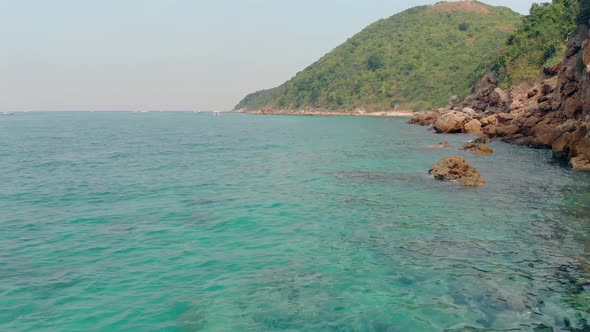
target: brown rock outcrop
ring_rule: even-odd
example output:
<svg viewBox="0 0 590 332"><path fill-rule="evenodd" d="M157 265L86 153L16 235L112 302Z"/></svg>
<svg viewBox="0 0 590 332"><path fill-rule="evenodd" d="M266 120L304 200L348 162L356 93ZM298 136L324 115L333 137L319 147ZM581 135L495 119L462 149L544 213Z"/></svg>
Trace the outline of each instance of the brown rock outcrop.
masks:
<svg viewBox="0 0 590 332"><path fill-rule="evenodd" d="M480 121L476 119L474 119L464 124L464 128L463 132L470 134L477 134L481 133L482 127L482 125Z"/></svg>
<svg viewBox="0 0 590 332"><path fill-rule="evenodd" d="M502 112L497 114L496 117L499 123L504 124L508 123L516 118L516 116L515 114L507 113Z"/></svg>
<svg viewBox="0 0 590 332"><path fill-rule="evenodd" d="M590 171L590 162L589 158L583 155L580 155L571 159L570 158L569 164L572 168L585 171Z"/></svg>
<svg viewBox="0 0 590 332"><path fill-rule="evenodd" d="M571 166L579 169L590 170L587 162L590 157L590 38L586 32L581 34L568 43L564 59L557 65L543 70L547 77L534 84L522 84L514 86L509 92L501 89L496 75L492 73L485 75L477 84L473 94L465 99L461 105L455 96L446 108L417 114L410 122L425 125L431 125L438 133L466 133L483 135L474 143L485 143L487 138L497 138L510 143L538 148L551 148L556 157L571 160Z"/></svg>
<svg viewBox="0 0 590 332"><path fill-rule="evenodd" d="M434 175L435 179L443 181L457 181L465 186L480 186L485 184L485 181L477 169L470 165L463 157L457 156L451 156L442 159L435 164L429 173Z"/></svg>
<svg viewBox="0 0 590 332"><path fill-rule="evenodd" d="M463 107L465 108L462 108L460 112L461 112L472 118L475 118L479 115L473 109L468 107Z"/></svg>
<svg viewBox="0 0 590 332"><path fill-rule="evenodd" d="M480 121L483 126L491 125L495 125L498 123L498 119L496 115L490 115L480 119Z"/></svg>
<svg viewBox="0 0 590 332"><path fill-rule="evenodd" d="M439 133L461 133L463 130L463 126L470 118L464 113L456 111L452 111L447 113L443 113L434 123L434 129Z"/></svg>
<svg viewBox="0 0 590 332"><path fill-rule="evenodd" d="M496 127L495 134L496 137L502 137L511 136L516 134L520 131L520 127L516 125L512 124L508 125L503 125Z"/></svg>
<svg viewBox="0 0 590 332"><path fill-rule="evenodd" d="M488 115L478 119L482 126L482 132L489 137L498 138L510 143L538 148L550 148L556 157L570 159L572 167L588 169L585 162L590 154L590 36L582 34L568 43L567 50L561 63L551 68L545 68L545 74L552 76L532 85L515 86L508 94L499 88L496 77L492 74L487 75L479 82L473 95L465 99L464 105L473 108L476 113L483 112Z"/></svg>
<svg viewBox="0 0 590 332"><path fill-rule="evenodd" d="M425 126L429 126L434 124L439 117L440 113L436 111L424 111L420 112L416 112L412 118L407 122L410 124L415 124Z"/></svg>

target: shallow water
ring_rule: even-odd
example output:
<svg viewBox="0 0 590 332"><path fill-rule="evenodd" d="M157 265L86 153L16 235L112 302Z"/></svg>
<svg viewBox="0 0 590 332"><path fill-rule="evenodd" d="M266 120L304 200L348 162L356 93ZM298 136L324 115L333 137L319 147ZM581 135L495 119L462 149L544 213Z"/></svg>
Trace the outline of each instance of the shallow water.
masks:
<svg viewBox="0 0 590 332"><path fill-rule="evenodd" d="M476 156L457 150L469 136L438 136L394 118L267 117L240 115L213 116L188 113L25 113L0 118L0 303L0 331L258 331L262 330L317 331L466 331L582 329L590 315L590 300L585 281L590 280L590 175L564 168L546 152L492 142L493 156ZM490 183L483 188L469 189L432 180L425 174L435 161L450 154L465 155ZM445 139L451 143L451 149L434 149L425 147Z"/></svg>

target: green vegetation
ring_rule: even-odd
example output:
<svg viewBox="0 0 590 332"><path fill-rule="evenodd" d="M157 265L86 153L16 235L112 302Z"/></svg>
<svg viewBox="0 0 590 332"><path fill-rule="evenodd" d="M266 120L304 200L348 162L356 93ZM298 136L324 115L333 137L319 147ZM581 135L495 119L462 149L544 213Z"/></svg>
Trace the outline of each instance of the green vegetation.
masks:
<svg viewBox="0 0 590 332"><path fill-rule="evenodd" d="M292 109L313 108L349 111L361 107L369 111L379 111L396 107L403 109L423 109L444 106L452 95L466 96L470 93L473 85L487 69L492 55L497 54L501 46L520 21L521 16L505 7L493 7L475 1L470 3L439 3L433 6L416 7L374 23L279 87L254 93L243 99L236 107L254 110L266 107L280 109Z"/></svg>
<svg viewBox="0 0 590 332"><path fill-rule="evenodd" d="M499 75L504 86L510 86L515 83L526 81L533 81L542 76L543 68L557 65L563 57L567 41L574 33L576 29L576 19L580 9L580 3L588 0L555 0L551 3L534 4L528 16L524 17L521 25L508 39L495 63L495 68Z"/></svg>

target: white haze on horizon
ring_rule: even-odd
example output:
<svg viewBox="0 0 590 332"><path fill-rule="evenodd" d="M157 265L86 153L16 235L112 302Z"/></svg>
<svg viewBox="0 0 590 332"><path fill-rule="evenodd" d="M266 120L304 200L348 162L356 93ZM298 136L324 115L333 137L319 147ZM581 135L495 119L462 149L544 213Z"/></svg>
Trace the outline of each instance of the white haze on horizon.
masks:
<svg viewBox="0 0 590 332"><path fill-rule="evenodd" d="M341 0L310 0L288 1L264 0L175 0L77 1L73 0L31 1L0 1L0 36L3 42L0 60L0 112L66 110L187 110L220 111L231 109L248 93L279 85L373 22L414 6L434 3L429 1ZM533 1L499 1L486 1L494 5L506 6L526 14Z"/></svg>

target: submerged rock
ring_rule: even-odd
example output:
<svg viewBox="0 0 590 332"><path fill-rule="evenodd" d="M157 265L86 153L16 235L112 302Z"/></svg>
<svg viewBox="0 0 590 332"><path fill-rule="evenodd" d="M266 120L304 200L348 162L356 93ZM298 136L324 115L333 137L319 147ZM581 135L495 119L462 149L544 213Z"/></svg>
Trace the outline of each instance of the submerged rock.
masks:
<svg viewBox="0 0 590 332"><path fill-rule="evenodd" d="M447 148L451 145L446 141L442 141L444 142L441 142L437 144L434 144L427 147L431 148Z"/></svg>
<svg viewBox="0 0 590 332"><path fill-rule="evenodd" d="M469 143L465 145L460 149L463 150L470 151L480 155L492 154L494 151L490 148L483 144L471 143Z"/></svg>
<svg viewBox="0 0 590 332"><path fill-rule="evenodd" d="M486 134L480 134L479 137L472 141L475 143L482 144L488 143L490 140L489 136L485 135Z"/></svg>
<svg viewBox="0 0 590 332"><path fill-rule="evenodd" d="M485 181L477 169L472 166L461 156L451 156L442 159L435 164L429 173L434 175L435 179L443 181L457 181L465 186L480 186L485 184Z"/></svg>

